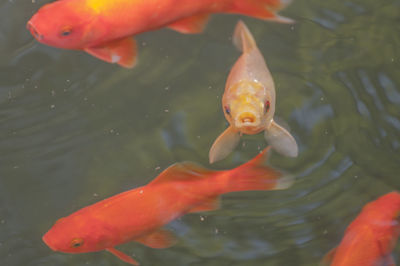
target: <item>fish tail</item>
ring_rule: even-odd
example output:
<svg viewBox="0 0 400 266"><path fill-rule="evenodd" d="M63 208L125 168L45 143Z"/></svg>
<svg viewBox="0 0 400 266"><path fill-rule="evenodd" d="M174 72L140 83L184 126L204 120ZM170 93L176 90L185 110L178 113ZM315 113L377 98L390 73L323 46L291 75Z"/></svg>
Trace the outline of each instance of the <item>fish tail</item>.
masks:
<svg viewBox="0 0 400 266"><path fill-rule="evenodd" d="M254 158L248 162L234 169L226 171L223 176L224 178L223 193L227 193L237 191L266 190L272 190L285 189L289 187L293 184L294 180L292 176L283 173L266 165L266 162L268 158L268 152L269 148L266 148Z"/></svg>
<svg viewBox="0 0 400 266"><path fill-rule="evenodd" d="M256 47L256 43L254 39L254 38L249 30L242 20L240 20L237 24L234 31L233 36L233 42L234 44L237 48L238 49L243 52L246 52L250 51Z"/></svg>
<svg viewBox="0 0 400 266"><path fill-rule="evenodd" d="M294 20L280 16L277 12L281 10L290 4L293 0L234 0L233 4L231 8L228 12L241 14L261 19L265 20L269 20L281 23L294 23Z"/></svg>

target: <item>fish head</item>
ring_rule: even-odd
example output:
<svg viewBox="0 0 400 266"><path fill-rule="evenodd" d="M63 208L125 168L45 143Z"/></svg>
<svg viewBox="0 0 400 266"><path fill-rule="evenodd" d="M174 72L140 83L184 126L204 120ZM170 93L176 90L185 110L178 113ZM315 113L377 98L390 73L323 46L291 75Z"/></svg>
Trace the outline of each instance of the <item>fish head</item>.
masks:
<svg viewBox="0 0 400 266"><path fill-rule="evenodd" d="M224 96L223 100L224 112L226 118L229 122L232 125L241 132L245 134L255 134L265 129L272 121L274 110L274 100L271 96L268 91L263 88L261 84L253 82L241 82L232 88L231 87L229 94Z"/></svg>
<svg viewBox="0 0 400 266"><path fill-rule="evenodd" d="M83 217L79 215L70 215L72 216L65 217L58 220L49 231L45 233L42 239L46 244L50 248L54 251L69 253L78 253L98 251L115 245L113 242L112 237L109 231L98 223L95 219L88 219L87 217Z"/></svg>
<svg viewBox="0 0 400 266"><path fill-rule="evenodd" d="M392 250L397 241L400 234L400 193L396 191L393 191L382 196L376 200L369 203L364 207L362 212L363 214L361 221L364 225L367 224L380 236L377 240L383 251L388 251Z"/></svg>
<svg viewBox="0 0 400 266"><path fill-rule="evenodd" d="M393 191L382 196L376 200L366 205L365 209L366 208L370 214L369 215L377 220L396 221L393 225L399 225L397 221L400 221L400 193L396 191Z"/></svg>
<svg viewBox="0 0 400 266"><path fill-rule="evenodd" d="M102 33L98 27L94 27L96 18L89 10L74 4L78 1L57 1L46 5L39 9L27 23L27 28L35 38L38 41L44 44L55 47L67 49L82 49L99 38Z"/></svg>

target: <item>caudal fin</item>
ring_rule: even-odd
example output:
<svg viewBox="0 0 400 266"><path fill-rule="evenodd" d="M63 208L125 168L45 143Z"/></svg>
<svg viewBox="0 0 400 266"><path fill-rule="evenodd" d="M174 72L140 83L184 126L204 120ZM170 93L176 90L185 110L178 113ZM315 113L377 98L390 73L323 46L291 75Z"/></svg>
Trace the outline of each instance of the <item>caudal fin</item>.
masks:
<svg viewBox="0 0 400 266"><path fill-rule="evenodd" d="M267 148L264 150L254 158L248 162L236 168L231 170L226 173L227 180L226 180L226 185L223 193L238 191L263 190L272 190L285 189L289 187L293 184L294 180L293 176L281 173L281 172L266 165L266 163L268 156L268 152L269 148Z"/></svg>
<svg viewBox="0 0 400 266"><path fill-rule="evenodd" d="M269 20L282 23L295 23L292 19L280 16L277 12L284 8L292 2L292 0L235 0L232 8L228 12L241 14L261 19L265 20Z"/></svg>
<svg viewBox="0 0 400 266"><path fill-rule="evenodd" d="M248 52L255 48L256 47L256 43L251 33L245 24L241 19L237 24L234 31L233 36L233 42L234 44L237 48L238 49L243 52Z"/></svg>

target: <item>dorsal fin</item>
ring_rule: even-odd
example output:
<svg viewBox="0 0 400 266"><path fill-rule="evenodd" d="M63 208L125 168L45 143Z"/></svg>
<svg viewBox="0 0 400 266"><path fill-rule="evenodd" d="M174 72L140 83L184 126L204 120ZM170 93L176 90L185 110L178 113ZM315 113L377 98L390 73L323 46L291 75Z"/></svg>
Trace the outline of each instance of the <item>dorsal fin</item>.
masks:
<svg viewBox="0 0 400 266"><path fill-rule="evenodd" d="M197 164L190 162L184 162L180 163L176 163L172 165L166 169L155 179L148 184L150 185L159 184L164 182L176 180L176 181L180 181L196 179L203 178L208 176L216 172L212 170L207 169Z"/></svg>

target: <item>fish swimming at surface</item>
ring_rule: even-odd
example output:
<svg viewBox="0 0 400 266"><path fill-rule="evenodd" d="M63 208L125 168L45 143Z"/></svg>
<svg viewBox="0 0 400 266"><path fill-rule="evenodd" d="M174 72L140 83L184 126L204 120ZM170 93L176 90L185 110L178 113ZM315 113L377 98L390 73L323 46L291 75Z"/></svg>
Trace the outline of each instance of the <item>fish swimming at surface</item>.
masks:
<svg viewBox="0 0 400 266"><path fill-rule="evenodd" d="M280 153L287 156L294 157L298 156L298 148L295 140L288 131L276 123L273 119L275 111L275 88L273 80L263 57L257 46L255 41L251 33L243 22L239 21L235 29L233 36L233 42L238 49L243 52L232 68L227 80L222 100L222 105L224 114L230 125L214 142L209 152L209 162L213 163L222 159L229 155L238 144L242 134L256 134L264 131L264 137L273 148Z"/></svg>
<svg viewBox="0 0 400 266"><path fill-rule="evenodd" d="M291 185L294 180L289 176L283 176L280 172L265 165L267 157L267 148L265 150L248 162L231 170L219 171L209 170L190 162L174 164L165 170L156 178L148 184L116 195L79 210L66 217L59 219L43 237L43 241L53 250L69 253L80 253L107 250L122 260L133 265L140 265L136 260L116 249L115 246L131 241L135 241L153 248L166 248L176 243L171 232L160 227L187 213L215 210L219 207L219 195L236 191L285 189Z"/></svg>
<svg viewBox="0 0 400 266"><path fill-rule="evenodd" d="M182 33L200 33L203 29L212 13L232 13L245 15L261 19L287 23L292 23L291 19L279 16L276 12L288 5L292 0L204 0L198 1L186 0L66 0L59 0L41 7L28 22L27 27L35 38L40 42L55 47L67 49L83 50L100 59L110 63L116 63L125 67L133 67L136 62L136 43L132 36L143 32L167 27Z"/></svg>
<svg viewBox="0 0 400 266"><path fill-rule="evenodd" d="M343 238L339 245L327 254L320 265L341 266L395 266L395 262L390 254L394 248L400 233L400 193L395 191L384 195L376 200L369 203L365 206L355 220L350 224L346 230Z"/></svg>

